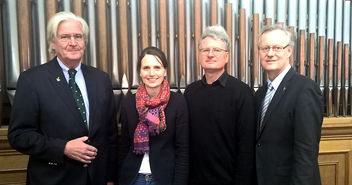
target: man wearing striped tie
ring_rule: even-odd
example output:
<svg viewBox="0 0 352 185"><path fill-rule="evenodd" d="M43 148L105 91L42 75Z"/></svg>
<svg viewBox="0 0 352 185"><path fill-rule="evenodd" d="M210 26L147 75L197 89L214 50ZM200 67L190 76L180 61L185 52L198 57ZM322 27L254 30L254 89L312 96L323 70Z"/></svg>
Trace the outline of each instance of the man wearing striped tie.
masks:
<svg viewBox="0 0 352 185"><path fill-rule="evenodd" d="M272 25L263 28L259 36L259 51L261 64L267 75L267 83L258 90L255 94L258 119L257 124L256 153L256 159L257 179L258 185L321 185L318 162L319 144L320 140L323 115L323 99L321 91L315 82L304 76L297 74L289 63L289 57L292 55L294 42L290 31L280 25Z"/></svg>

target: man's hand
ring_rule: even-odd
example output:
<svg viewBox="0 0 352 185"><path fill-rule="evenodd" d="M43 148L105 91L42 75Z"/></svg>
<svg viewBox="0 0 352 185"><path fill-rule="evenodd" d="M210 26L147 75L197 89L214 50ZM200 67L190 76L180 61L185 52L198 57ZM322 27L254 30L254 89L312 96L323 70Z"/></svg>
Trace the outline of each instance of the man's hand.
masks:
<svg viewBox="0 0 352 185"><path fill-rule="evenodd" d="M94 147L85 143L88 139L87 135L82 137L78 138L67 142L64 150L64 154L68 157L72 159L76 160L83 163L91 163L92 160L96 158L95 157L97 154L97 149Z"/></svg>

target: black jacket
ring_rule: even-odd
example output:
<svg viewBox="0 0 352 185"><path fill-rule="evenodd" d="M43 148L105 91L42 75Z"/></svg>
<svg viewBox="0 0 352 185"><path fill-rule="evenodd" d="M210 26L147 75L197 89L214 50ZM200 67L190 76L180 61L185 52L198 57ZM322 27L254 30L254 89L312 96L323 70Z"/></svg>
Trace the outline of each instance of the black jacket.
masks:
<svg viewBox="0 0 352 185"><path fill-rule="evenodd" d="M320 185L321 183L319 171L318 160L319 143L321 134L321 129L323 117L323 103L322 94L318 86L311 80L304 76L298 74L291 68L283 79L275 93L269 105L263 121L263 127L260 131L259 125L257 128L256 151L256 163L258 182L259 185ZM262 103L267 89L267 84L259 89L255 95L258 113L258 126L260 119Z"/></svg>
<svg viewBox="0 0 352 185"><path fill-rule="evenodd" d="M72 93L64 76L62 69L55 58L47 63L33 68L20 74L18 81L11 118L9 126L8 137L10 143L12 147L21 152L30 156L28 165L27 176L27 184L40 185L79 185L86 184L87 179L90 178L91 183L95 185L107 184L108 176L114 173L116 149L117 141L116 142L117 131L115 107L111 82L107 74L92 67L82 64L81 67L83 75L85 79L90 107L90 114L89 131L86 127L74 101ZM64 148L67 141L88 135L90 144L98 149L98 154L91 164L86 167L81 163L64 156Z"/></svg>
<svg viewBox="0 0 352 185"><path fill-rule="evenodd" d="M150 150L149 154L150 160L150 165L153 177L157 184L164 185L186 185L188 178L188 170L189 150L188 145L189 141L188 130L188 117L187 106L184 97L180 94L171 92L169 101L165 109L166 124L167 126L166 130L158 135L154 136L150 136ZM138 155L133 152L133 143L134 133L139 120L138 113L136 109L136 100L135 95L129 95L123 100L121 108L121 114L122 132L119 162L119 181L120 185L128 185L134 182L137 175L144 155Z"/></svg>

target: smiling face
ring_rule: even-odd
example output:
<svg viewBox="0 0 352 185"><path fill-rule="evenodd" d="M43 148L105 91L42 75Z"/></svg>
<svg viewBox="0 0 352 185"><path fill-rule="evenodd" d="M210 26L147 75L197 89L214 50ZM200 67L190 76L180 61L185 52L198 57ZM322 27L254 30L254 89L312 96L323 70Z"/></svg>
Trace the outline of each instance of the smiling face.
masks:
<svg viewBox="0 0 352 185"><path fill-rule="evenodd" d="M222 73L224 70L225 65L228 61L229 54L226 50L226 44L224 41L220 40L216 40L211 37L205 37L201 42L200 47L199 58L200 64L205 71L206 72L217 72Z"/></svg>
<svg viewBox="0 0 352 185"><path fill-rule="evenodd" d="M141 63L140 72L140 76L143 82L148 93L153 92L159 92L160 89L165 76L166 76L167 72L159 58L155 57L157 56L147 54L142 58Z"/></svg>
<svg viewBox="0 0 352 185"><path fill-rule="evenodd" d="M50 43L57 56L66 66L70 68L74 68L78 65L82 58L84 53L85 46L84 37L80 37L83 36L82 26L79 22L75 20L70 19L68 20L62 21L59 25L57 31L57 37L53 38L53 39Z"/></svg>
<svg viewBox="0 0 352 185"><path fill-rule="evenodd" d="M269 31L264 33L260 38L260 44L259 48L265 48L272 47L266 52L263 50L259 49L259 52L261 64L264 69L267 73L269 78L271 81L275 79L289 64L289 58L292 54L292 47L290 46L283 48L288 45L289 40L288 36L283 31L279 30L272 30L274 31ZM273 47L281 47L284 49L280 52L274 52L272 48Z"/></svg>

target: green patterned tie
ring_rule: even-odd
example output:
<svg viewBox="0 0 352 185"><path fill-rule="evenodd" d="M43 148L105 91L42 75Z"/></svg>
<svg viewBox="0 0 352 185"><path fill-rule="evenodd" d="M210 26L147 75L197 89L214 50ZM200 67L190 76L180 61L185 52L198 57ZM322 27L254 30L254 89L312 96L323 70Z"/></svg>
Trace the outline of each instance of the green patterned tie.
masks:
<svg viewBox="0 0 352 185"><path fill-rule="evenodd" d="M68 71L69 77L69 86L72 91L75 102L82 117L84 122L86 125L87 127L86 111L85 106L81 92L78 86L75 81L75 76L77 72L77 71L73 69L69 69Z"/></svg>

